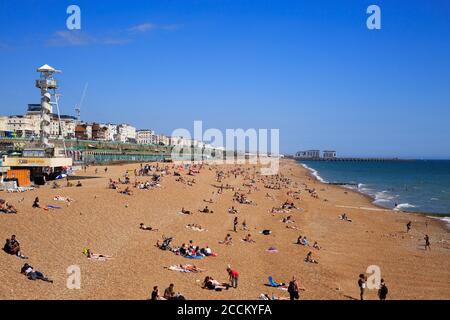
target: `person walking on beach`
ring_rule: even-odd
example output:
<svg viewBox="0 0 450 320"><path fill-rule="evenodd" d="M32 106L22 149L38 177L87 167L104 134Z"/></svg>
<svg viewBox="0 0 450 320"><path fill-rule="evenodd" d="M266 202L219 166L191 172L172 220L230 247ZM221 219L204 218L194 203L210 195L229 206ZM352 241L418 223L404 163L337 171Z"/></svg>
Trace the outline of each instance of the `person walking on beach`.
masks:
<svg viewBox="0 0 450 320"><path fill-rule="evenodd" d="M229 275L230 286L234 288L237 288L238 284L238 279L239 275L237 271L232 269L230 265L228 265L227 270L228 275Z"/></svg>
<svg viewBox="0 0 450 320"><path fill-rule="evenodd" d="M412 222L410 221L406 224L407 232L408 234L411 228Z"/></svg>
<svg viewBox="0 0 450 320"><path fill-rule="evenodd" d="M381 279L379 291L378 289L378 295L380 300L386 300L387 295L388 293L388 289L384 281L384 279Z"/></svg>
<svg viewBox="0 0 450 320"><path fill-rule="evenodd" d="M364 295L366 287L366 278L364 274L360 274L359 276L358 285L360 289L360 300L364 300Z"/></svg>
<svg viewBox="0 0 450 320"><path fill-rule="evenodd" d="M292 279L289 283L288 288L288 292L290 296L290 300L298 300L299 298L299 288L298 283L294 275Z"/></svg>
<svg viewBox="0 0 450 320"><path fill-rule="evenodd" d="M427 249L431 251L430 240L429 236L426 234L424 238L425 242L425 252Z"/></svg>
<svg viewBox="0 0 450 320"><path fill-rule="evenodd" d="M238 221L238 217L235 217L233 221L233 228L234 232L237 232Z"/></svg>

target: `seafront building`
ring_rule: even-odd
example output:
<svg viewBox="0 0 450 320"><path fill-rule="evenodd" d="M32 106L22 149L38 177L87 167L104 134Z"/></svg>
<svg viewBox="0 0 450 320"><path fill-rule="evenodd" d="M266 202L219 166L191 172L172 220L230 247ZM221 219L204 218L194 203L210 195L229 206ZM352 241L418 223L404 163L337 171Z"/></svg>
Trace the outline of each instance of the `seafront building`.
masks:
<svg viewBox="0 0 450 320"><path fill-rule="evenodd" d="M136 131L136 139L138 144L147 145L156 144L157 139L157 135L156 135L154 130L146 129L141 129Z"/></svg>

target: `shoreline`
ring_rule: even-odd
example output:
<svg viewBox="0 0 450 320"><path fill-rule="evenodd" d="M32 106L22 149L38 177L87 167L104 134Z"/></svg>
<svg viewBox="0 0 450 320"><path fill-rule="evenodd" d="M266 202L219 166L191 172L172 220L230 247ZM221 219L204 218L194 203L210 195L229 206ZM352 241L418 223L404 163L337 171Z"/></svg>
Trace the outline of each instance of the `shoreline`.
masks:
<svg viewBox="0 0 450 320"><path fill-rule="evenodd" d="M443 224L446 229L450 230L450 214L446 213L429 213L412 211L404 210L396 210L392 208L385 207L379 204L375 203L376 198L369 194L363 192L358 189L349 188L343 185L332 184L322 178L317 170L310 167L294 159L288 159L293 161L310 172L310 176L318 182L324 184L329 185L333 185L342 189L348 191L354 192L365 197L370 203L370 205L384 210L401 213L405 213L409 214L418 215L440 220Z"/></svg>

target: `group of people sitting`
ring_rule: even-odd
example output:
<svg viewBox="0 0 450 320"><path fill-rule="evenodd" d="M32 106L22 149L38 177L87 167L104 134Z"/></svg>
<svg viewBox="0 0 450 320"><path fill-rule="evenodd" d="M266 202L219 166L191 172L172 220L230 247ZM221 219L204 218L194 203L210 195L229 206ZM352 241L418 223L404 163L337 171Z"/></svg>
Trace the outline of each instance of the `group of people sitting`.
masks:
<svg viewBox="0 0 450 320"><path fill-rule="evenodd" d="M18 211L15 206L14 206L3 199L0 199L0 213L11 214L17 214L18 212Z"/></svg>
<svg viewBox="0 0 450 320"><path fill-rule="evenodd" d="M198 246L193 244L192 240L189 241L188 244L184 243L179 247L171 247L171 243L174 237L167 237L163 236L163 242L161 243L157 241L155 246L162 250L166 250L171 251L178 255L188 258L200 258L204 257L213 256L214 254L209 246L203 247Z"/></svg>
<svg viewBox="0 0 450 320"><path fill-rule="evenodd" d="M309 242L306 236L304 236L300 235L297 239L296 245L297 244L305 246L309 246ZM315 241L312 246L315 249L320 250L321 248L317 241Z"/></svg>
<svg viewBox="0 0 450 320"><path fill-rule="evenodd" d="M235 192L233 199L233 201L235 201L241 204L254 204L254 202L248 199L245 194L239 192Z"/></svg>
<svg viewBox="0 0 450 320"><path fill-rule="evenodd" d="M6 239L6 241L3 250L7 253L12 255L16 255L18 257L24 259L28 259L28 257L27 257L22 254L19 241L16 239L16 235L12 235L10 238Z"/></svg>
<svg viewBox="0 0 450 320"><path fill-rule="evenodd" d="M213 209L212 211L208 206L203 207L205 208L199 210L199 212L204 213L214 213Z"/></svg>
<svg viewBox="0 0 450 320"><path fill-rule="evenodd" d="M184 243L178 248L174 250L175 253L187 258L192 257L205 257L213 255L212 249L207 246L202 248L198 246L194 245L192 240L190 240L188 244Z"/></svg>
<svg viewBox="0 0 450 320"><path fill-rule="evenodd" d="M150 300L154 300L152 301L159 300L186 300L184 296L180 293L176 293L174 289L174 285L175 284L171 283L168 288L165 289L163 297L160 296L158 286L154 286L151 295Z"/></svg>
<svg viewBox="0 0 450 320"><path fill-rule="evenodd" d="M160 187L161 185L159 184L160 178L160 176L157 176L157 178L153 180L144 182L140 182L136 181L135 184L135 188L143 190L149 190Z"/></svg>
<svg viewBox="0 0 450 320"><path fill-rule="evenodd" d="M305 190L309 193L311 197L318 199L319 197L319 196L315 189L313 188L305 188Z"/></svg>

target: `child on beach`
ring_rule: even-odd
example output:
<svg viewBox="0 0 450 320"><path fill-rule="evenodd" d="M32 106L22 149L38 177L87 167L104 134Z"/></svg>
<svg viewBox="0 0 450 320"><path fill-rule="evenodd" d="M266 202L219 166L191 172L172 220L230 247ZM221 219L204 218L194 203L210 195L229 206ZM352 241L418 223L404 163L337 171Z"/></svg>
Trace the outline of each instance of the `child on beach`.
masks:
<svg viewBox="0 0 450 320"><path fill-rule="evenodd" d="M388 293L388 289L384 281L384 279L381 279L380 283L380 287L378 291L378 296L381 301L386 300L386 298Z"/></svg>
<svg viewBox="0 0 450 320"><path fill-rule="evenodd" d="M360 289L360 300L364 300L364 295L366 287L366 283L367 279L365 275L364 274L360 274L359 276L358 285Z"/></svg>

